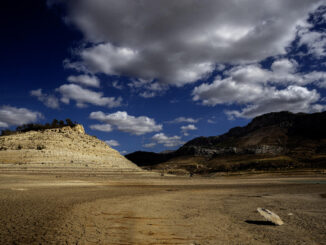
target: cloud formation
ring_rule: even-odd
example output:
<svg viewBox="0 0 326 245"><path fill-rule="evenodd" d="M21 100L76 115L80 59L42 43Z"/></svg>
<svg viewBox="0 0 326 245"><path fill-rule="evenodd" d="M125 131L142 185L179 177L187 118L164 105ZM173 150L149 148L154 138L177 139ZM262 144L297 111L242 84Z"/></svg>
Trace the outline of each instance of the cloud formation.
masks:
<svg viewBox="0 0 326 245"><path fill-rule="evenodd" d="M189 117L190 118L183 117L179 117L177 118L176 118L170 121L167 122L169 123L173 123L171 124L178 123L196 123L200 120L198 119L191 118Z"/></svg>
<svg viewBox="0 0 326 245"><path fill-rule="evenodd" d="M105 142L110 146L115 147L120 145L118 141L114 140L106 140Z"/></svg>
<svg viewBox="0 0 326 245"><path fill-rule="evenodd" d="M114 113L110 114L106 114L100 111L96 112L92 112L90 115L90 118L100 121L104 123L102 126L98 125L95 127L94 125L90 128L97 129L101 127L105 128L106 127L110 128L111 127L123 132L126 132L135 135L142 135L148 133L160 131L162 130L162 125L156 124L155 120L145 116L141 116L137 117L129 115L124 111L118 111Z"/></svg>
<svg viewBox="0 0 326 245"><path fill-rule="evenodd" d="M168 88L168 86L164 84L157 82L153 82L153 80L151 79L143 79L139 78L137 79L131 79L131 82L128 83L128 87L134 92L137 92L139 95L140 96L144 98L152 98L160 94L163 94Z"/></svg>
<svg viewBox="0 0 326 245"><path fill-rule="evenodd" d="M306 69L299 62L298 54L293 55L289 53L296 48L304 50L300 55L308 55L318 59L326 56L326 36L323 30L316 28L316 23L326 23L325 9L317 8L325 2L321 0L276 0L272 1L264 0L241 1L235 0L177 0L144 0L140 1L116 0L50 0L65 4L67 8L66 22L78 28L84 35L84 44L76 50L75 60L66 61L66 66L89 75L71 76L67 80L86 86L99 87L99 82L95 75L100 74L126 76L130 80L123 85L113 81L112 86L118 89L128 88L143 98L152 98L163 94L171 86L180 87L200 80L201 84L193 88L192 99L206 106L227 105L237 105L239 109L225 112L231 117L243 117L248 118L272 111L285 110L311 112L323 110L326 106L321 103L321 96L315 88L326 88L326 71ZM78 107L83 107L89 104L111 107L120 106L122 98L106 97L101 93L85 89L76 84L66 84L57 89L62 95L61 101L68 104L70 100L75 100ZM110 124L105 126L96 124L91 127L104 131L110 131L113 127L120 130L118 125ZM195 119L180 118L169 123L195 123ZM213 82L203 82L214 71L220 73ZM266 58L277 59L267 68L264 62ZM120 126L122 131L127 132L127 128Z"/></svg>
<svg viewBox="0 0 326 245"><path fill-rule="evenodd" d="M154 142L150 143L148 143L143 145L143 147L148 148L152 148L156 146L157 144Z"/></svg>
<svg viewBox="0 0 326 245"><path fill-rule="evenodd" d="M256 101L248 105L240 111L227 111L226 113L231 117L238 117L251 118L270 112L286 111L297 112L318 112L322 111L326 109L326 105L316 104L316 102L320 99L320 95L314 90L308 90L307 88L296 86L290 86L285 89L279 90L272 88L267 91L258 97Z"/></svg>
<svg viewBox="0 0 326 245"><path fill-rule="evenodd" d="M59 102L58 98L53 95L50 95L43 93L41 88L39 89L30 91L30 95L35 97L40 101L46 106L50 108L55 109L59 108Z"/></svg>
<svg viewBox="0 0 326 245"><path fill-rule="evenodd" d="M80 75L76 76L69 76L67 79L69 82L76 83L86 86L99 88L100 87L100 83L99 79L95 76L83 75Z"/></svg>
<svg viewBox="0 0 326 245"><path fill-rule="evenodd" d="M301 46L306 46L307 50L306 54L311 55L318 59L322 58L326 56L326 35L323 27L322 30L318 30L318 28L314 30L314 26L317 25L321 25L326 23L326 17L325 10L326 10L325 6L320 8L316 11L312 17L312 22L315 24L309 24L299 29L298 33L299 41L298 45Z"/></svg>
<svg viewBox="0 0 326 245"><path fill-rule="evenodd" d="M55 90L61 94L61 102L68 104L69 104L71 99L76 101L76 106L81 108L87 106L87 104L90 104L100 106L105 106L111 108L117 107L121 106L122 98L120 97L116 98L112 97L104 97L102 92L97 92L87 89L83 88L80 86L76 84L64 84Z"/></svg>
<svg viewBox="0 0 326 245"><path fill-rule="evenodd" d="M105 132L111 132L113 129L111 125L107 124L93 124L95 125L90 125L90 128L94 130Z"/></svg>
<svg viewBox="0 0 326 245"><path fill-rule="evenodd" d="M192 124L188 124L190 125L182 126L180 128L181 130L185 136L188 136L189 135L188 131L198 130L196 129L198 128L194 125Z"/></svg>
<svg viewBox="0 0 326 245"><path fill-rule="evenodd" d="M71 0L65 1L68 8L67 22L71 23L79 28L91 44L85 48L81 48L78 53L80 60L69 63L70 67L95 73L122 75L151 80L156 79L161 83L178 86L194 82L207 76L215 67L219 63L231 63L256 62L271 56L286 54L286 49L295 38L298 26L305 26L308 14L324 1L316 0L276 0L272 1L262 0L243 1L233 0L205 0L201 1L193 0L146 0L140 1L118 0Z"/></svg>
<svg viewBox="0 0 326 245"><path fill-rule="evenodd" d="M152 138L152 140L158 144L162 144L166 147L173 147L178 146L184 143L185 142L181 141L181 137L179 136L170 136L172 137L167 136L163 133L156 133Z"/></svg>
<svg viewBox="0 0 326 245"><path fill-rule="evenodd" d="M227 112L230 116L251 118L266 112L288 110L294 112L313 112L322 110L326 106L318 104L320 97L319 93L314 89L309 89L303 86L311 83L321 87L326 83L326 73L322 72L301 73L297 72L297 64L295 60L281 59L272 63L270 69L264 69L258 64L244 65L236 66L231 69L224 72L224 78L218 77L210 84L204 83L199 86L195 87L192 93L194 101L201 101L202 105L214 106L218 104L234 104L244 106L241 112L237 111Z"/></svg>
<svg viewBox="0 0 326 245"><path fill-rule="evenodd" d="M24 124L33 123L37 121L43 117L41 113L24 108L18 108L10 106L1 106L0 109L0 127L4 128L12 126L16 126Z"/></svg>

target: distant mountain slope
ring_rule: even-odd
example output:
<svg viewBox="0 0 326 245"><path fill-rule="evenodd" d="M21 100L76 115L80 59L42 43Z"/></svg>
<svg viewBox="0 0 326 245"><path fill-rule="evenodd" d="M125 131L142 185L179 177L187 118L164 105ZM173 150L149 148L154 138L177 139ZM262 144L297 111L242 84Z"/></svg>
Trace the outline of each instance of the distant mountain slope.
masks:
<svg viewBox="0 0 326 245"><path fill-rule="evenodd" d="M246 127L236 127L231 129L226 133L220 136L204 137L198 137L188 142L176 151L172 153L165 154L142 152L138 152L127 155L126 157L140 166L151 166L170 169L183 167L182 168L187 170L196 172L207 171L237 170L238 168L251 169L268 168L275 166L275 168L291 167L320 166L324 164L326 157L326 112L312 114L283 112L270 113L254 118Z"/></svg>

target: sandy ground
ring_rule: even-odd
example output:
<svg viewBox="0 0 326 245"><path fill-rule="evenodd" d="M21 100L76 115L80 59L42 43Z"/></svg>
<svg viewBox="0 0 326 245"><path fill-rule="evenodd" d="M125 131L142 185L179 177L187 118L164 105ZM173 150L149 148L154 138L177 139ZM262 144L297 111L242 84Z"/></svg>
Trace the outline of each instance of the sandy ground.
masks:
<svg viewBox="0 0 326 245"><path fill-rule="evenodd" d="M0 175L0 244L188 244L285 244L326 244L326 176L255 176L202 178L174 177L94 175L88 176L76 174L42 174L18 172L6 173L2 171ZM259 207L264 207L277 213L286 223L282 226L274 226L266 223L256 210Z"/></svg>

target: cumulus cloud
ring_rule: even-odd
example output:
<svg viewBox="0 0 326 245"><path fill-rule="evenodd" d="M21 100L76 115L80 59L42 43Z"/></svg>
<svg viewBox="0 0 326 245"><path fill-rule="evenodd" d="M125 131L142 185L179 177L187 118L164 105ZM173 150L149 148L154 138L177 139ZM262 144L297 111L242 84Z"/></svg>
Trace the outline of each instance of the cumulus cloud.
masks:
<svg viewBox="0 0 326 245"><path fill-rule="evenodd" d="M157 144L153 142L152 143L148 143L143 145L143 147L148 148L152 148L156 146Z"/></svg>
<svg viewBox="0 0 326 245"><path fill-rule="evenodd" d="M69 76L67 79L69 82L76 83L86 86L99 88L98 87L100 86L100 82L98 78L95 76L83 75L80 75L76 76Z"/></svg>
<svg viewBox="0 0 326 245"><path fill-rule="evenodd" d="M194 125L192 124L188 124L190 125L182 126L180 127L182 132L183 132L184 135L187 136L189 135L188 131L198 130L196 129L198 128Z"/></svg>
<svg viewBox="0 0 326 245"><path fill-rule="evenodd" d="M156 124L155 120L145 116L141 116L137 117L129 115L128 116L128 112L120 111L110 114L106 114L100 111L96 112L92 112L90 115L90 118L106 123L102 125L109 125L114 128L120 131L129 133L135 135L142 135L148 133L160 131L162 130L162 125Z"/></svg>
<svg viewBox="0 0 326 245"><path fill-rule="evenodd" d="M314 55L315 57L320 58L326 56L326 34L323 32L310 31L306 29L306 30L300 32L300 39L299 44L307 46L308 50L308 54Z"/></svg>
<svg viewBox="0 0 326 245"><path fill-rule="evenodd" d="M214 106L218 104L232 104L243 105L246 107L240 112L238 111L228 112L228 115L239 117L246 117L248 118L268 112L274 111L289 110L295 112L301 111L310 112L315 111L324 106L316 104L319 100L320 96L316 90L310 90L303 86L312 83L320 87L326 85L326 73L322 72L311 72L306 74L297 72L297 68L298 64L293 60L281 59L273 62L270 69L263 69L259 64L244 65L236 66L229 70L224 72L224 78L217 77L211 84L204 83L199 86L195 87L192 93L194 101L200 101L204 105Z"/></svg>
<svg viewBox="0 0 326 245"><path fill-rule="evenodd" d="M143 79L140 78L136 79L132 79L131 82L128 83L128 87L131 88L132 91L137 92L140 94L138 95L144 98L152 98L160 94L163 94L168 88L168 86L164 84L157 82L153 82L153 80L149 79Z"/></svg>
<svg viewBox="0 0 326 245"><path fill-rule="evenodd" d="M299 112L318 112L322 111L326 109L325 105L316 104L320 98L320 95L314 90L309 90L304 87L294 86L290 86L285 89L281 90L276 90L275 88L271 88L266 96L259 97L255 103L250 104L240 111L235 110L226 112L230 118L237 117L250 118L270 112L286 111Z"/></svg>
<svg viewBox="0 0 326 245"><path fill-rule="evenodd" d="M268 57L286 53L286 48L295 39L298 26L305 24L309 13L317 8L324 1L316 0L276 0L272 1L260 0L245 1L231 0L200 1L194 0L159 0L155 1L147 0L139 1L117 0L71 0L64 3L68 6L67 22L74 24L84 33L87 40L91 44L79 50L79 61L70 62L69 66L81 70L114 75L125 75L149 80L170 85L179 86L205 78L216 66L215 64L230 63L257 62Z"/></svg>
<svg viewBox="0 0 326 245"><path fill-rule="evenodd" d="M263 69L260 64L240 65L236 66L229 70L224 72L225 78L230 78L238 83L256 83L290 85L290 84L305 85L313 83L317 86L326 83L326 72L321 71L299 72L298 69L298 64L295 60L283 58L284 59L275 60L271 65L270 69Z"/></svg>
<svg viewBox="0 0 326 245"><path fill-rule="evenodd" d="M298 65L296 61L295 60L291 60L283 58L284 59L277 60L272 63L271 68L272 70L275 74L286 75L296 72Z"/></svg>
<svg viewBox="0 0 326 245"><path fill-rule="evenodd" d="M118 141L114 140L106 140L108 141L104 141L110 146L115 147L120 145Z"/></svg>
<svg viewBox="0 0 326 245"><path fill-rule="evenodd" d="M173 123L171 124L176 123L196 123L200 120L198 119L183 117L179 117L177 118L176 118L170 121L167 122L169 123Z"/></svg>
<svg viewBox="0 0 326 245"><path fill-rule="evenodd" d="M325 6L318 8L318 9L312 17L311 23L308 24L300 28L298 32L299 42L299 46L306 46L307 48L307 53L308 55L312 55L316 58L322 58L326 56L326 35L324 29L324 28L318 30L318 28L314 30L313 27L316 25L322 25L326 23L326 7Z"/></svg>
<svg viewBox="0 0 326 245"><path fill-rule="evenodd" d="M105 132L111 132L113 129L111 125L109 124L93 124L95 125L90 125L90 127L91 129L100 131Z"/></svg>
<svg viewBox="0 0 326 245"><path fill-rule="evenodd" d="M184 142L181 141L181 137L179 136L173 136L169 137L167 136L163 133L156 133L152 138L152 140L158 144L162 144L167 147L173 147L178 146L184 143Z"/></svg>
<svg viewBox="0 0 326 245"><path fill-rule="evenodd" d="M10 106L1 106L0 109L0 127L7 127L20 125L24 124L33 123L42 118L43 117L41 113L24 108L18 108Z"/></svg>
<svg viewBox="0 0 326 245"><path fill-rule="evenodd" d="M38 90L34 90L30 91L30 95L35 97L40 101L46 106L50 108L55 109L59 108L59 102L58 98L53 95L49 95L42 92L42 89L36 89Z"/></svg>
<svg viewBox="0 0 326 245"><path fill-rule="evenodd" d="M122 99L121 97L117 98L111 97L104 97L102 92L97 92L87 89L83 88L80 86L76 84L64 84L55 90L61 94L61 101L66 104L70 104L70 100L75 100L76 102L77 107L84 107L88 104L90 104L100 106L105 106L111 108L117 107L121 106Z"/></svg>

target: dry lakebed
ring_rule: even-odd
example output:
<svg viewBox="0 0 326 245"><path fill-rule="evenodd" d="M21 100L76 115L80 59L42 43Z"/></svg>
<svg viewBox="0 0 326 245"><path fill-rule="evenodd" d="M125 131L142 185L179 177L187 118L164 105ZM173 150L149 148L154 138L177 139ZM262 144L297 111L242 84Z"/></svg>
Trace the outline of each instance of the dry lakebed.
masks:
<svg viewBox="0 0 326 245"><path fill-rule="evenodd" d="M184 177L138 174L118 174L102 173L87 174L83 172L57 172L9 171L1 170L0 175L0 244L145 244L215 244L307 244L312 245L326 244L326 176L322 174L288 175L274 175L268 174L205 178L201 177ZM281 226L276 226L269 223L256 211L258 207L266 208L278 214L285 223Z"/></svg>

